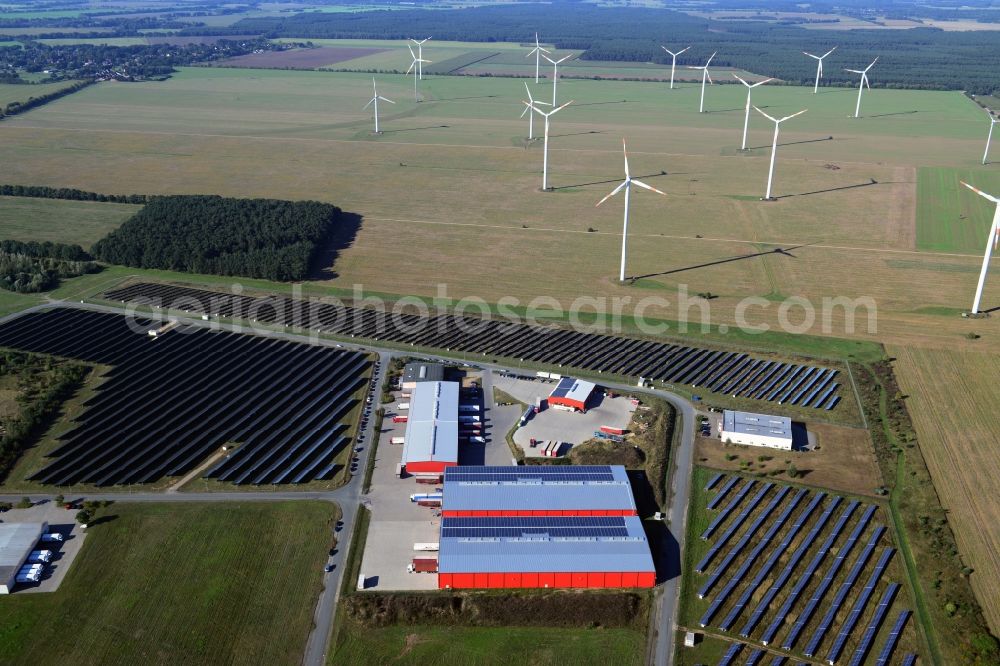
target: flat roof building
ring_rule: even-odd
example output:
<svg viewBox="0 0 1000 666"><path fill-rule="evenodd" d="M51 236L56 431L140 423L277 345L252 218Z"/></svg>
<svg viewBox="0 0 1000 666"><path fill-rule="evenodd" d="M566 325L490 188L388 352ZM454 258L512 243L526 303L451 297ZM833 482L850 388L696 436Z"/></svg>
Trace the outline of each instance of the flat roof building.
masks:
<svg viewBox="0 0 1000 666"><path fill-rule="evenodd" d="M626 470L623 466L465 466L446 469L444 475L442 516L447 517L459 517L634 516L637 512Z"/></svg>
<svg viewBox="0 0 1000 666"><path fill-rule="evenodd" d="M720 436L723 442L746 445L759 446L788 450L792 450L793 440L791 419L787 417L760 414L728 410L724 410Z"/></svg>
<svg viewBox="0 0 1000 666"><path fill-rule="evenodd" d="M400 386L404 391L412 391L417 383L443 381L444 377L444 366L438 363L418 362L413 362L405 365L403 371Z"/></svg>
<svg viewBox="0 0 1000 666"><path fill-rule="evenodd" d="M418 382L412 392L403 445L402 461L407 472L443 472L447 466L458 465L458 407L459 385L455 382Z"/></svg>
<svg viewBox="0 0 1000 666"><path fill-rule="evenodd" d="M587 402L596 387L594 383L568 377L563 377L548 397L548 405L559 406L585 412Z"/></svg>
<svg viewBox="0 0 1000 666"><path fill-rule="evenodd" d="M17 573L35 547L42 535L49 529L46 522L38 523L0 523L0 594L8 594L12 592L16 582Z"/></svg>
<svg viewBox="0 0 1000 666"><path fill-rule="evenodd" d="M508 517L442 518L438 567L438 587L442 589L481 588L551 588L654 587L656 575L648 543L640 518L634 516L609 517Z"/></svg>

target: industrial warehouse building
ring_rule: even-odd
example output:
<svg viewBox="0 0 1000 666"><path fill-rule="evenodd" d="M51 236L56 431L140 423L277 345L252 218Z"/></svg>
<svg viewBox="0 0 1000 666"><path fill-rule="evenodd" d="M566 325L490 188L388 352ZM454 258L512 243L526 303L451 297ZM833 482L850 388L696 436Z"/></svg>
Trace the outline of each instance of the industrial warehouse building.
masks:
<svg viewBox="0 0 1000 666"><path fill-rule="evenodd" d="M446 469L444 476L442 517L457 517L628 516L638 515L625 468L621 466L536 466L480 467L465 466Z"/></svg>
<svg viewBox="0 0 1000 666"><path fill-rule="evenodd" d="M569 377L563 377L549 396L547 401L550 406L562 407L582 412L586 411L587 402L597 386L593 383Z"/></svg>
<svg viewBox="0 0 1000 666"><path fill-rule="evenodd" d="M445 473L438 567L438 587L442 589L477 588L560 588L651 587L655 585L655 569L642 523L638 515L623 466L520 466L516 467L475 467L449 468Z"/></svg>
<svg viewBox="0 0 1000 666"><path fill-rule="evenodd" d="M0 523L0 594L8 594L12 592L16 582L17 573L35 547L42 535L49 528L45 522L39 523Z"/></svg>
<svg viewBox="0 0 1000 666"><path fill-rule="evenodd" d="M724 410L720 435L723 442L746 445L759 446L787 450L791 450L793 445L792 425L791 418L728 410Z"/></svg>
<svg viewBox="0 0 1000 666"><path fill-rule="evenodd" d="M457 382L432 381L417 383L411 394L409 410L404 439L402 462L407 472L412 473L430 472L441 473L449 466L458 465L458 408L459 386Z"/></svg>
<svg viewBox="0 0 1000 666"><path fill-rule="evenodd" d="M400 384L401 389L410 393L415 388L418 383L429 382L439 382L444 380L444 366L436 363L415 362L404 365L403 373Z"/></svg>

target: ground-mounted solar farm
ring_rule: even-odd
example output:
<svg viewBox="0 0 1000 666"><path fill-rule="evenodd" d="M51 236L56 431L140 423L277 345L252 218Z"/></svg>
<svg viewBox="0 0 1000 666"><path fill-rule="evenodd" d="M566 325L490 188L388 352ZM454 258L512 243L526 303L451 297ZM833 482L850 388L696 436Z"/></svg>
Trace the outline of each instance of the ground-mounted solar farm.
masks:
<svg viewBox="0 0 1000 666"><path fill-rule="evenodd" d="M236 485L297 484L332 480L344 467L342 452L350 450L360 398L372 363L365 354L283 340L179 325L115 314L64 308L26 314L0 326L0 346L80 360L107 369L70 429L61 433L39 469L21 470L31 483L49 486L114 486L158 483L183 477L209 462L204 477ZM16 469L10 483L21 483Z"/></svg>
<svg viewBox="0 0 1000 666"><path fill-rule="evenodd" d="M875 504L814 489L771 482L761 478L715 472L704 468L695 468L685 560L689 567L684 576L680 625L716 638L703 649L719 651L719 637L731 642L719 664L780 663L783 658L835 664L901 664L907 655L921 653L921 637L912 614L913 606L905 572L885 509ZM678 647L679 663L695 663L706 656Z"/></svg>
<svg viewBox="0 0 1000 666"><path fill-rule="evenodd" d="M445 315L431 319L413 313L396 316L381 310L333 305L296 303L293 299L277 297L260 298L224 294L200 289L152 283L138 283L104 293L106 300L178 310L182 309L227 319L245 319L327 333L336 336L388 342L423 349L428 348L497 359L515 359L548 366L574 368L593 373L644 379L665 384L679 384L723 395L823 411L833 410L842 401L838 368L770 360L750 354L591 333Z"/></svg>

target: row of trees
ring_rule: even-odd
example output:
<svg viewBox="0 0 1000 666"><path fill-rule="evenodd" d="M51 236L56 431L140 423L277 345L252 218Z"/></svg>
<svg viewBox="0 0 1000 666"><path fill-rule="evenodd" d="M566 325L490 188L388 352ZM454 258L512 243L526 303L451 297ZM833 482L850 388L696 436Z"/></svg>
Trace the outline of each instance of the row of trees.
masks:
<svg viewBox="0 0 1000 666"><path fill-rule="evenodd" d="M17 379L18 393L17 399L18 409L16 415L3 419L4 432L0 442L0 479L5 479L22 453L49 425L58 413L63 402L71 396L84 381L89 371L89 367L73 362L56 360L51 357L9 350L5 350L0 353L0 376L14 375Z"/></svg>
<svg viewBox="0 0 1000 666"><path fill-rule="evenodd" d="M0 119L6 116L10 116L22 113L78 91L84 88L93 82L86 80L73 83L57 90L36 97L30 96L24 101L14 101L9 103L0 110Z"/></svg>
<svg viewBox="0 0 1000 666"><path fill-rule="evenodd" d="M354 13L303 13L278 17L245 18L232 26L211 31L264 34L269 37L402 39L417 34L431 34L443 40L530 42L537 30L543 39L563 49L585 49L584 59L670 63L659 45L695 46L677 61L682 65L700 65L713 51L719 52L712 64L739 68L797 83L810 83L815 73L815 62L802 55L801 51L824 51L836 45L839 51L826 62L826 84L856 84L856 77L843 71L843 67L861 68L881 53L882 59L870 78L873 86L967 90L982 95L1000 89L992 62L982 55L1000 50L1000 32L945 32L938 29L830 31L764 22L713 20L661 9L610 8L570 2L558 12L548 5L515 4L448 11L403 10Z"/></svg>
<svg viewBox="0 0 1000 666"><path fill-rule="evenodd" d="M43 258L0 252L0 288L19 293L37 293L52 290L58 286L60 279L76 277L89 273L99 272L100 268L98 264L88 261L70 261L52 258Z"/></svg>
<svg viewBox="0 0 1000 666"><path fill-rule="evenodd" d="M48 241L41 242L33 241L26 242L11 240L0 240L0 253L21 255L36 258L49 258L67 261L89 261L93 258L79 244L67 244Z"/></svg>
<svg viewBox="0 0 1000 666"><path fill-rule="evenodd" d="M56 188L45 186L6 185L0 185L0 196L7 196L56 199L136 204L145 204L149 198L145 195L137 194L124 195L120 194L105 194L92 192L71 188Z"/></svg>
<svg viewBox="0 0 1000 666"><path fill-rule="evenodd" d="M168 196L152 198L142 210L92 247L94 256L106 262L143 268L238 276L281 281L300 281L308 278L338 221L340 210L332 205L311 201L296 202L266 199L237 199L214 196Z"/></svg>

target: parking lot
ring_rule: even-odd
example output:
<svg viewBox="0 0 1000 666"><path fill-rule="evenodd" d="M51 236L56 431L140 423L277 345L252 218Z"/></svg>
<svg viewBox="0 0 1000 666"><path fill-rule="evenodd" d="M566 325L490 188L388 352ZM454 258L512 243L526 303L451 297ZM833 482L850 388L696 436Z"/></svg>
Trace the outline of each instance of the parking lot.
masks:
<svg viewBox="0 0 1000 666"><path fill-rule="evenodd" d="M50 501L45 501L27 509L12 509L0 515L0 521L7 523L27 523L48 522L48 533L57 532L63 535L65 541L41 543L35 548L49 550L53 553L51 562L45 565L41 580L37 583L18 584L14 591L15 594L52 592L58 589L81 548L87 533L75 521L76 509L68 510Z"/></svg>

